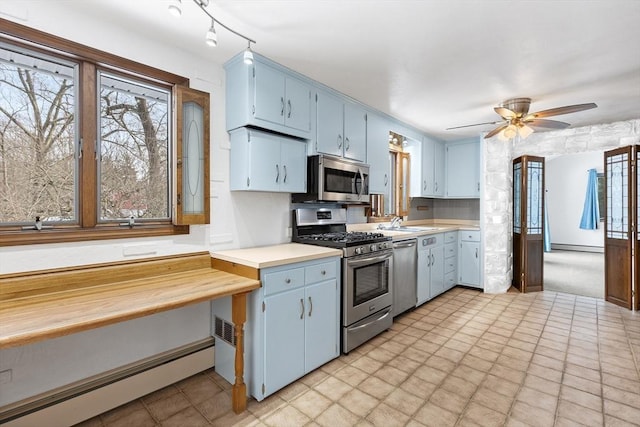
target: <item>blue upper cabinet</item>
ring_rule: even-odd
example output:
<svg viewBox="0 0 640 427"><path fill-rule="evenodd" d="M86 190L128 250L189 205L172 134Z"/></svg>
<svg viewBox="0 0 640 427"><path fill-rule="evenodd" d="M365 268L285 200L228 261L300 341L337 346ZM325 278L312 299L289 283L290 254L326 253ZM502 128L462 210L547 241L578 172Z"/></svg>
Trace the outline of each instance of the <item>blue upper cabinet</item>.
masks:
<svg viewBox="0 0 640 427"><path fill-rule="evenodd" d="M226 127L228 131L245 126L254 126L301 138L310 139L311 127L311 85L305 82L291 71L258 55L254 55L254 64L249 66L243 63L241 55L235 57L225 65L226 75Z"/></svg>
<svg viewBox="0 0 640 427"><path fill-rule="evenodd" d="M452 142L448 142L446 146L446 197L451 198L480 198L480 138L472 138L464 140Z"/></svg>
<svg viewBox="0 0 640 427"><path fill-rule="evenodd" d="M316 97L316 137L315 152L333 155L363 162L366 161L366 138L367 116L366 109L337 96L327 91L318 90Z"/></svg>

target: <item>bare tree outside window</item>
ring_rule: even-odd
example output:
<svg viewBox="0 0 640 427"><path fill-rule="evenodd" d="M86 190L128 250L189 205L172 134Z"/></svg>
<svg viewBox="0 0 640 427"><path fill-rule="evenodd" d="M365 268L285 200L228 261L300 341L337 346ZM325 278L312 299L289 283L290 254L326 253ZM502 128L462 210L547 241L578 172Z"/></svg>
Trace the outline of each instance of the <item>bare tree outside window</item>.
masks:
<svg viewBox="0 0 640 427"><path fill-rule="evenodd" d="M165 90L150 87L102 73L100 88L100 130L101 134L100 149L101 156L100 167L100 220L105 221L132 217L147 219L165 219L170 217L169 200L169 146L168 142L170 110L169 93Z"/></svg>
<svg viewBox="0 0 640 427"><path fill-rule="evenodd" d="M29 57L1 50L0 62L0 223L33 223L36 216L40 216L43 221L72 223L77 220L76 193L75 181L76 175L75 157L76 149L74 67L68 66ZM30 65L15 61L16 57L23 59Z"/></svg>

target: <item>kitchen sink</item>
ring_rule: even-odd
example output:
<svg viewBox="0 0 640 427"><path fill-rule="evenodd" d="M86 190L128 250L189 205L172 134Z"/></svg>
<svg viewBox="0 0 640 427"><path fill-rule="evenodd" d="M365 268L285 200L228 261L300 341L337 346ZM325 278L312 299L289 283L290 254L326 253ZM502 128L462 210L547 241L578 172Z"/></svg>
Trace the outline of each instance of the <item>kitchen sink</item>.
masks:
<svg viewBox="0 0 640 427"><path fill-rule="evenodd" d="M379 227L380 230L388 231L415 232L420 232L424 231L437 230L438 228L439 227L419 226L404 226L396 227L382 226L384 227Z"/></svg>

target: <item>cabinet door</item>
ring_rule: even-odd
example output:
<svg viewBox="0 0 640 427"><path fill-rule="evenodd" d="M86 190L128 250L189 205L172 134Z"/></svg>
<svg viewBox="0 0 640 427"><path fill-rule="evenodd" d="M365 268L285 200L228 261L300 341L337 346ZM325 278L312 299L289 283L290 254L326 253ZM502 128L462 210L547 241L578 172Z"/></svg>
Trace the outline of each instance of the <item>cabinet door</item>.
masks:
<svg viewBox="0 0 640 427"><path fill-rule="evenodd" d="M343 132L343 104L341 100L329 94L322 92L317 92L317 99L316 152L338 156L342 156L344 143Z"/></svg>
<svg viewBox="0 0 640 427"><path fill-rule="evenodd" d="M425 136L422 143L422 180L420 190L420 195L423 197L433 197L435 189L434 178L434 164L435 160L434 153L436 141L430 138Z"/></svg>
<svg viewBox="0 0 640 427"><path fill-rule="evenodd" d="M264 360L264 395L269 395L304 375L304 352L305 316L304 289L300 288L265 298L264 323L264 343L265 347Z"/></svg>
<svg viewBox="0 0 640 427"><path fill-rule="evenodd" d="M427 250L419 250L417 257L417 307L430 299L430 265L431 261L430 252Z"/></svg>
<svg viewBox="0 0 640 427"><path fill-rule="evenodd" d="M339 355L339 347L338 326L340 322L337 301L338 288L336 279L307 286L306 291L305 306L306 310L305 315L305 373L313 370Z"/></svg>
<svg viewBox="0 0 640 427"><path fill-rule="evenodd" d="M371 194L387 194L390 178L389 180L388 139L390 127L388 122L383 118L377 115L369 113L367 120L367 162L370 166L369 185L369 190ZM412 167L412 174L414 169Z"/></svg>
<svg viewBox="0 0 640 427"><path fill-rule="evenodd" d="M285 79L282 73L266 65L259 62L255 62L254 93L254 109L255 107L254 117L263 120L278 124L284 124L285 110Z"/></svg>
<svg viewBox="0 0 640 427"><path fill-rule="evenodd" d="M307 176L306 173L307 164L306 149L306 143L287 139L281 140L280 158L281 172L280 181L280 191L296 193L297 192L306 192L307 188L306 181Z"/></svg>
<svg viewBox="0 0 640 427"><path fill-rule="evenodd" d="M433 167L433 196L444 196L445 192L445 147L443 143L435 140L434 145L433 156L434 160Z"/></svg>
<svg viewBox="0 0 640 427"><path fill-rule="evenodd" d="M445 291L444 272L444 247L442 246L431 248L430 253L431 257L430 276L431 283L430 289L432 298L440 294Z"/></svg>
<svg viewBox="0 0 640 427"><path fill-rule="evenodd" d="M363 162L366 160L366 135L367 115L364 109L352 104L344 104L344 157Z"/></svg>
<svg viewBox="0 0 640 427"><path fill-rule="evenodd" d="M310 87L299 80L288 76L285 81L286 86L285 91L286 96L284 121L286 126L300 130L310 132L311 91Z"/></svg>
<svg viewBox="0 0 640 427"><path fill-rule="evenodd" d="M474 141L457 144L451 144L447 146L447 157L446 161L447 179L447 197L465 197L470 198L479 197L479 143Z"/></svg>
<svg viewBox="0 0 640 427"><path fill-rule="evenodd" d="M280 150L281 142L277 137L266 134L251 133L250 137L249 158L249 184L247 189L251 190L270 191L278 191L283 176L283 172L280 160Z"/></svg>
<svg viewBox="0 0 640 427"><path fill-rule="evenodd" d="M474 286L479 286L479 256L480 246L479 242L462 241L460 245L459 262L459 283Z"/></svg>

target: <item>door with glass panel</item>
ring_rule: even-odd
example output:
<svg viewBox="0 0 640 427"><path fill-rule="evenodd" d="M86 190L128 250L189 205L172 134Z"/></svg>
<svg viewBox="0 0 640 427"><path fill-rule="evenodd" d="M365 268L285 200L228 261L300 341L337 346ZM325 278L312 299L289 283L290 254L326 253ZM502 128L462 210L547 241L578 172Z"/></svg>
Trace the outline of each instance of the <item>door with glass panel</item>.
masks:
<svg viewBox="0 0 640 427"><path fill-rule="evenodd" d="M605 152L604 156L606 220L605 224L605 299L610 302L626 308L632 309L632 290L635 282L637 292L637 273L634 281L633 267L635 261L635 271L638 272L638 256L634 261L633 254L638 254L639 243L637 229L638 210L640 206L637 202L637 187L638 183L636 166L639 153L636 147L628 146ZM637 297L635 306L638 310Z"/></svg>
<svg viewBox="0 0 640 427"><path fill-rule="evenodd" d="M543 291L543 253L544 207L544 158L525 155L513 160L513 286L521 292Z"/></svg>

